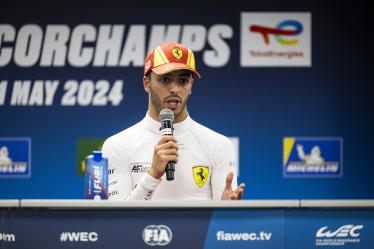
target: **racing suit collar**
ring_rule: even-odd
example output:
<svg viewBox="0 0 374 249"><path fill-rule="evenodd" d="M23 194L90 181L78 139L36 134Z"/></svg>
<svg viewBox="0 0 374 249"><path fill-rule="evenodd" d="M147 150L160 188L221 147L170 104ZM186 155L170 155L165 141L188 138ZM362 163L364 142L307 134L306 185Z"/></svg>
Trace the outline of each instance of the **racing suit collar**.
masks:
<svg viewBox="0 0 374 249"><path fill-rule="evenodd" d="M152 132L159 134L161 137L162 133L160 129L161 125L160 122L157 121L150 117L150 116L147 111L147 113L142 121L147 129L151 131ZM173 135L177 135L181 134L189 129L193 122L190 116L188 115L185 120L184 120L173 125L174 127Z"/></svg>

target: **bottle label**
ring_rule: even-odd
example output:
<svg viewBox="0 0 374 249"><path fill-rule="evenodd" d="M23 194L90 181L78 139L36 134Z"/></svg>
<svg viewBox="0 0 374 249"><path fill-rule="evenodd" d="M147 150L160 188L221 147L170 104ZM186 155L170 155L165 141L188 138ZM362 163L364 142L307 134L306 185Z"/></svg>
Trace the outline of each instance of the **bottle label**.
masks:
<svg viewBox="0 0 374 249"><path fill-rule="evenodd" d="M96 163L90 158L86 160L85 189L87 199L108 199L108 174L107 159L103 160L99 163L95 164Z"/></svg>

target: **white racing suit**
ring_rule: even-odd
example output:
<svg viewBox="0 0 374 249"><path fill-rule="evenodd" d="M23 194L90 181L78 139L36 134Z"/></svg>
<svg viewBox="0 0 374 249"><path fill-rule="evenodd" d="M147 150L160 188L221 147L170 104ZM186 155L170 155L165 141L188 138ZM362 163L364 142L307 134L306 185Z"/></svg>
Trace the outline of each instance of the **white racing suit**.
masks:
<svg viewBox="0 0 374 249"><path fill-rule="evenodd" d="M109 161L109 200L213 200L220 200L225 187L227 174L231 171L235 173L232 184L232 189L236 189L237 185L236 172L236 161L233 146L229 139L197 123L188 116L184 121L174 124L174 133L178 146L178 162L175 166L174 181L167 181L165 175L160 180L152 177L147 172L151 165L155 146L161 138L160 123L154 120L147 114L143 120L131 127L108 138L105 142L102 150L104 155Z"/></svg>

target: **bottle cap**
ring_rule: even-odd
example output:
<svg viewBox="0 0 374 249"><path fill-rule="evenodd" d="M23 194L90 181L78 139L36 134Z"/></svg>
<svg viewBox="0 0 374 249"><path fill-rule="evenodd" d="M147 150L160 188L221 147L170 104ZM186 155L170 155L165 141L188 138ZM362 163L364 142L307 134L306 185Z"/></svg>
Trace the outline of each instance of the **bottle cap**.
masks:
<svg viewBox="0 0 374 249"><path fill-rule="evenodd" d="M102 152L100 151L93 151L93 159L96 161L101 161L102 159Z"/></svg>

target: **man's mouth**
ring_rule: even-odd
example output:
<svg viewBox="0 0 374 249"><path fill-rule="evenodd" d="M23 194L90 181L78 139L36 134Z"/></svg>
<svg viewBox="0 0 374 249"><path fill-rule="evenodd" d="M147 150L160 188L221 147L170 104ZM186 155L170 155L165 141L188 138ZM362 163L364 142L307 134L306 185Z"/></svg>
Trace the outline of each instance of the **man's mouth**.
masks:
<svg viewBox="0 0 374 249"><path fill-rule="evenodd" d="M181 103L181 101L180 100L175 98L170 98L172 99L168 99L166 102L166 106L168 109L175 110L180 107Z"/></svg>

